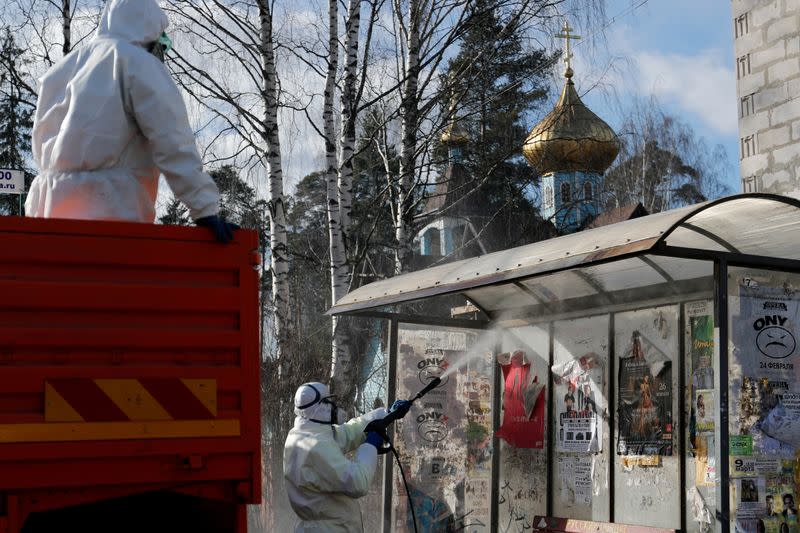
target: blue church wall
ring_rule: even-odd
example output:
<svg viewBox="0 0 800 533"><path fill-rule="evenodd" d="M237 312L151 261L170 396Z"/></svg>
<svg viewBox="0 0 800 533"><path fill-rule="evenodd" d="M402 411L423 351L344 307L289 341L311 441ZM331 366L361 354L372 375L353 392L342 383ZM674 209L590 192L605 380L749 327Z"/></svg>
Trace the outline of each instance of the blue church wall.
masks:
<svg viewBox="0 0 800 533"><path fill-rule="evenodd" d="M603 179L601 174L594 172L558 172L547 174L542 177L542 204L541 213L544 218L552 221L561 232L571 232L577 230L582 222L588 217L593 217L599 215L599 196L602 189Z"/></svg>

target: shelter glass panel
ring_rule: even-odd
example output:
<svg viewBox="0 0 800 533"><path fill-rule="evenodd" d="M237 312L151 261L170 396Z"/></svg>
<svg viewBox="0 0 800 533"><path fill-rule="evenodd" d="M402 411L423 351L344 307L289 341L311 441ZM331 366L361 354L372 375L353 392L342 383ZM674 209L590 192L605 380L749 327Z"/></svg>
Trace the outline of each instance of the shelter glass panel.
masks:
<svg viewBox="0 0 800 533"><path fill-rule="evenodd" d="M610 517L609 465L610 447L608 420L608 384L609 314L555 322L553 328L553 363L551 370L554 403L551 407L553 444L553 472L551 494L554 515L560 517L607 521Z"/></svg>
<svg viewBox="0 0 800 533"><path fill-rule="evenodd" d="M395 424L395 443L408 484L407 494L400 472L395 469L393 484L393 532L414 532L409 500L413 505L419 531L442 532L456 530L482 532L490 530L492 458L492 373L496 335L470 329L399 324L396 391L397 398L412 398L436 376L442 379L441 384L416 402L407 416Z"/></svg>
<svg viewBox="0 0 800 533"><path fill-rule="evenodd" d="M717 462L715 451L715 413L718 407L714 373L717 366L713 301L709 298L684 303L684 354L686 378L685 402L688 427L684 439L686 462L685 468L687 513L686 528L689 533L702 533L715 523L716 497L718 481Z"/></svg>
<svg viewBox="0 0 800 533"><path fill-rule="evenodd" d="M738 268L730 268L728 278L730 347L729 354L729 486L731 497L731 531L797 532L800 528L798 521L798 449L800 442L800 353L797 346L800 329L800 275L785 272Z"/></svg>
<svg viewBox="0 0 800 533"><path fill-rule="evenodd" d="M496 360L503 371L501 424L498 438L500 458L499 466L498 530L509 533L524 533L533 529L533 520L536 515L544 515L547 511L547 413L549 353L549 328L546 324L542 326L532 326L513 328L503 331L501 353ZM523 381L516 381L520 371L514 368L520 366L523 370L527 367L528 372ZM520 420L519 413L523 410L532 414Z"/></svg>
<svg viewBox="0 0 800 533"><path fill-rule="evenodd" d="M614 500L614 516L616 522L679 529L681 525L680 513L675 511L681 507L681 463L678 445L679 374L681 367L679 305L670 305L615 314L615 394L617 406L615 423Z"/></svg>

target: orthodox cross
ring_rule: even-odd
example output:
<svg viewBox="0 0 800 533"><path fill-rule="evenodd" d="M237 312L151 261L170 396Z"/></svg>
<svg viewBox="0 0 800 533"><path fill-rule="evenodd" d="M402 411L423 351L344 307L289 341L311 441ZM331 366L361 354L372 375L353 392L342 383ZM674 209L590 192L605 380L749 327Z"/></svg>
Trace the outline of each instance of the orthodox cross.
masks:
<svg viewBox="0 0 800 533"><path fill-rule="evenodd" d="M564 57L565 66L568 71L571 70L571 60L573 56L571 49L570 40L578 40L582 38L578 35L572 34L573 28L570 27L567 21L565 21L561 33L555 35L555 37L565 39L566 41L566 49Z"/></svg>

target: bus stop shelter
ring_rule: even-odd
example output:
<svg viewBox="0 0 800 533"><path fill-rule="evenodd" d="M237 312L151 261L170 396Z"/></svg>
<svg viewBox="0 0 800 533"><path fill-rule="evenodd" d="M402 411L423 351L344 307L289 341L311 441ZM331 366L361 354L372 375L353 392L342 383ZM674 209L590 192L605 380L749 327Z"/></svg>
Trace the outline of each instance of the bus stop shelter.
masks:
<svg viewBox="0 0 800 533"><path fill-rule="evenodd" d="M394 439L408 483L420 531L439 531L438 527L480 532L536 531L536 515L649 526L685 531L798 531L796 446L800 444L800 353L796 343L800 324L800 201L776 195L738 195L418 271L365 285L340 299L329 312L388 321L388 400L411 397L435 375L443 384L415 404L409 415L395 426ZM385 460L383 531L413 531L406 494L396 466Z"/></svg>

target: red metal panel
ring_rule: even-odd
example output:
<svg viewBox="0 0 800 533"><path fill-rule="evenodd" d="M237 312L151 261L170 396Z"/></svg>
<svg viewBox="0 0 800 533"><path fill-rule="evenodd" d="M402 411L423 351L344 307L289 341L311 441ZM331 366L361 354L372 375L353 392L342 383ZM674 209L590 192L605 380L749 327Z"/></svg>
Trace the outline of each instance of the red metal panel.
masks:
<svg viewBox="0 0 800 533"><path fill-rule="evenodd" d="M111 222L47 220L0 217L0 373L0 428L15 424L49 424L45 417L45 387L49 382L87 422L124 419L96 394L93 398L76 386L104 380L138 380L175 419L238 420L240 436L223 437L108 440L0 443L0 490L10 499L37 493L39 510L82 498L80 491L100 500L105 490L109 496L178 482L185 488L197 483L207 486L245 487L247 501L254 503L261 499L259 342L257 234L239 230L232 245L217 244L206 229ZM201 400L187 392L184 380L214 380L217 401ZM10 508L0 523L14 532L20 520ZM192 458L190 464L201 468L186 468L181 458ZM207 407L216 404L215 416Z"/></svg>
<svg viewBox="0 0 800 533"><path fill-rule="evenodd" d="M535 516L533 523L533 531L538 531L552 533L675 533L675 529L670 529L619 523L614 523L600 522L567 518L563 518L539 516Z"/></svg>

